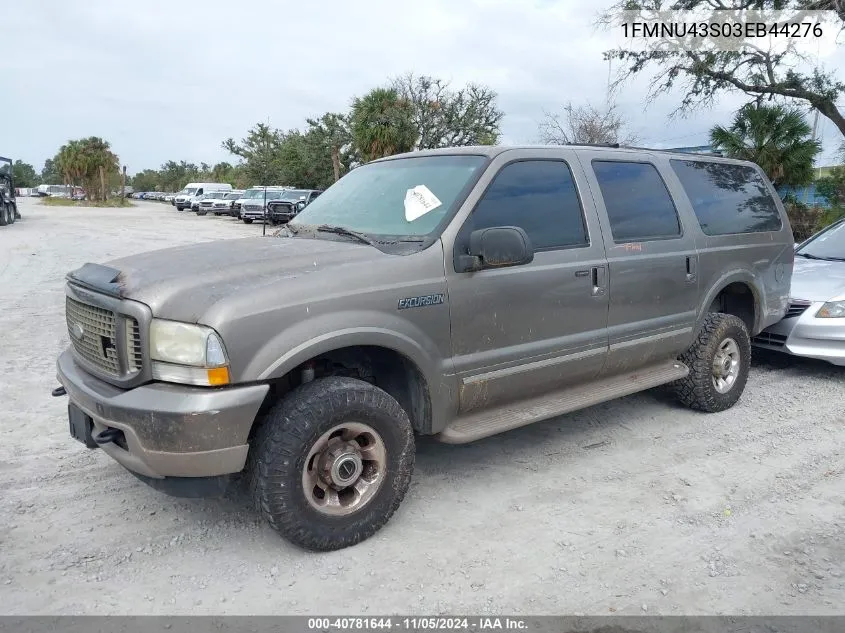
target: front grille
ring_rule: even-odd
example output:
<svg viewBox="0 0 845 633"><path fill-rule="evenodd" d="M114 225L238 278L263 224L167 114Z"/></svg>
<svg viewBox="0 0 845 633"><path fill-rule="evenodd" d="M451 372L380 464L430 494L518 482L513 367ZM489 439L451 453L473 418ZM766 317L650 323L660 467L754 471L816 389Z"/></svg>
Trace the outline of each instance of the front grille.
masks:
<svg viewBox="0 0 845 633"><path fill-rule="evenodd" d="M243 209L247 211L260 211L264 210L262 205L245 204L243 204Z"/></svg>
<svg viewBox="0 0 845 633"><path fill-rule="evenodd" d="M763 331L751 340L755 343L772 347L783 347L788 337L785 335L771 333Z"/></svg>
<svg viewBox="0 0 845 633"><path fill-rule="evenodd" d="M204 201L200 203L200 206L205 207L210 207L214 204L213 203L208 201Z"/></svg>
<svg viewBox="0 0 845 633"><path fill-rule="evenodd" d="M140 370L143 362L143 352L141 345L140 329L137 321L133 317L117 316L113 311L84 303L66 296L66 319L70 341L78 355L108 376L117 378L121 376L120 354L118 349L117 324L119 319L125 323L126 345L125 355L127 372L132 373Z"/></svg>
<svg viewBox="0 0 845 633"><path fill-rule="evenodd" d="M792 318L797 317L804 313L811 304L811 302L802 300L793 300L789 305L786 314L784 318Z"/></svg>

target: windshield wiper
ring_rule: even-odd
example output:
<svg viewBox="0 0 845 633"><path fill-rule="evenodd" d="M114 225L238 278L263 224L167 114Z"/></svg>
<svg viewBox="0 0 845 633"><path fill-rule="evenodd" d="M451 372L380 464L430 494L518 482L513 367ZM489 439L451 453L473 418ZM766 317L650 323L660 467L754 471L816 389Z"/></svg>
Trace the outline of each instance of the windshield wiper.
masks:
<svg viewBox="0 0 845 633"><path fill-rule="evenodd" d="M341 226L328 225L324 224L316 227L316 231L330 233L338 235L353 237L359 241L368 245L374 246L375 242L364 234L346 228Z"/></svg>
<svg viewBox="0 0 845 633"><path fill-rule="evenodd" d="M814 255L807 253L796 253L796 255L809 259L815 260L828 261L845 261L845 258L833 257L823 257Z"/></svg>

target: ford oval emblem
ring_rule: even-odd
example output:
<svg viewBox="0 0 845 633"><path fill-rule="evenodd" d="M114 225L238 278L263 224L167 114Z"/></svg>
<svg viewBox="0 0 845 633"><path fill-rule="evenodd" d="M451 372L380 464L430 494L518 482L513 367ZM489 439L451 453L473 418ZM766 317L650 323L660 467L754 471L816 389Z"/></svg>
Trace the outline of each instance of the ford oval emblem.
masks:
<svg viewBox="0 0 845 633"><path fill-rule="evenodd" d="M80 323L74 322L71 326L70 330L71 334L75 339L80 340L84 337L84 328Z"/></svg>

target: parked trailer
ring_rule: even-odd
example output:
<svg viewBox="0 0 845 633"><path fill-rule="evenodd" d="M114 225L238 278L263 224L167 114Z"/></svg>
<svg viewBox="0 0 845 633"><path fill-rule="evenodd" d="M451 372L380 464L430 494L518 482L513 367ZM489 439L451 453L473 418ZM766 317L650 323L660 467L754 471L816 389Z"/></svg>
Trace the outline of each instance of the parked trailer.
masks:
<svg viewBox="0 0 845 633"><path fill-rule="evenodd" d="M13 163L12 159L0 156L0 163L7 163L9 168L0 170L0 226L12 225L20 216L17 209L16 198L16 194L14 186L12 168Z"/></svg>

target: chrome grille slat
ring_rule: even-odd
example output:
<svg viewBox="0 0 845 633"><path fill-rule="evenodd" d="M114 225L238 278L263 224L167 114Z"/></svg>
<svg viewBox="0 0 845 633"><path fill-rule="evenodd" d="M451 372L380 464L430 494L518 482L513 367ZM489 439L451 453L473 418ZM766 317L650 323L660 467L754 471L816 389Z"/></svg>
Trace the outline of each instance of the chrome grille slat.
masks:
<svg viewBox="0 0 845 633"><path fill-rule="evenodd" d="M141 345L140 330L139 326L136 320L132 318L126 318L126 324L127 334L126 338L127 352L127 365L130 372L136 371L140 371L143 365L143 353Z"/></svg>
<svg viewBox="0 0 845 633"><path fill-rule="evenodd" d="M804 313L810 306L812 302L800 300L793 300L789 305L786 314L783 318L792 318L797 317Z"/></svg>
<svg viewBox="0 0 845 633"><path fill-rule="evenodd" d="M140 328L136 319L128 316L118 315L109 310L78 301L70 297L66 297L66 319L70 342L78 355L108 376L116 378L121 377L120 352L117 347L117 334L118 320L122 320L125 327L126 349L122 352L125 356L127 369L130 374L140 371L143 365L143 351L141 345ZM79 327L83 331L80 339L74 331Z"/></svg>

